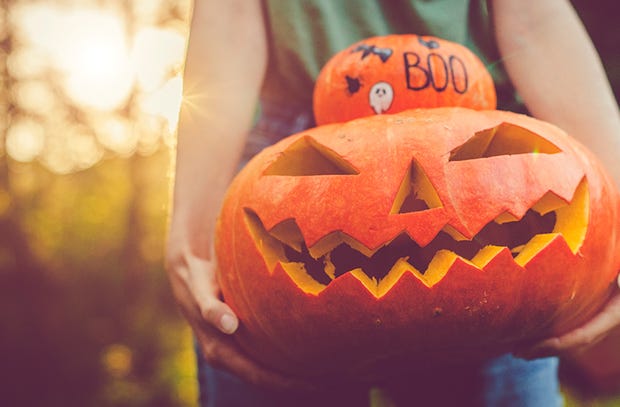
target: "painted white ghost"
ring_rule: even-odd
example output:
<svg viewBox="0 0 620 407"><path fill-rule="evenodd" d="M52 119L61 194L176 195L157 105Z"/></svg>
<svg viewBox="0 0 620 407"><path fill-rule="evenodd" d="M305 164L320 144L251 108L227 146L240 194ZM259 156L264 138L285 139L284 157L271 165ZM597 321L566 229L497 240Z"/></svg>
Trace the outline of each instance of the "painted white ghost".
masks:
<svg viewBox="0 0 620 407"><path fill-rule="evenodd" d="M376 114L380 114L388 110L392 103L394 96L393 88L389 83L385 82L378 82L371 87L369 94L369 103L371 107L372 107Z"/></svg>

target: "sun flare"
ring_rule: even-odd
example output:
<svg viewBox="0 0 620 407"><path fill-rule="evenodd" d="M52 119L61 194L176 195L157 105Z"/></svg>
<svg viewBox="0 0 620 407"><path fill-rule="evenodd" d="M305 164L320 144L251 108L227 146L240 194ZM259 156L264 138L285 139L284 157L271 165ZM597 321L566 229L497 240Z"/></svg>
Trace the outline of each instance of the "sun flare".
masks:
<svg viewBox="0 0 620 407"><path fill-rule="evenodd" d="M7 68L16 81L13 88L14 102L20 110L18 116L31 117L42 130L43 138L24 132L23 127L9 132L12 136L5 140L9 156L23 162L38 160L47 165L53 162L63 162L63 168L50 168L56 172L67 172L87 167L84 160L74 154L60 159L49 160L50 146L61 144L54 141L69 133L63 129L71 128L76 117L88 131L80 132L81 138L90 137L93 144L108 151L125 156L137 151L155 151L160 143L167 143L176 130L182 94L182 82L181 73L185 57L186 33L183 25L163 24L157 21L147 22L121 8L97 6L86 4L72 7L50 3L23 3L11 8L9 20L14 28L17 45L7 59ZM128 124L123 131L110 131L109 123L116 123L121 115Z"/></svg>

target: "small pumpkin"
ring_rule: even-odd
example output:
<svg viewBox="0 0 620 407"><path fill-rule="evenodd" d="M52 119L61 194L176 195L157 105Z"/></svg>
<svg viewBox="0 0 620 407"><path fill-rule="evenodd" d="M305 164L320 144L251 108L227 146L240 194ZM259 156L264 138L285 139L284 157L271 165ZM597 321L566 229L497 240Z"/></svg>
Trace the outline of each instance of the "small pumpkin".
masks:
<svg viewBox="0 0 620 407"><path fill-rule="evenodd" d="M354 44L333 56L321 71L316 81L313 98L313 107L317 125L348 121L355 118L376 114L395 113L411 108L428 108L450 106L468 107L474 109L496 109L496 94L492 78L479 58L467 48L459 44L434 37L405 34L369 38Z"/></svg>
<svg viewBox="0 0 620 407"><path fill-rule="evenodd" d="M554 126L523 115L499 111L477 111L461 108L414 109L394 115L373 116L344 123L318 127L289 137L262 151L237 175L227 192L217 226L216 247L222 296L240 317L241 325L236 338L247 353L272 368L299 375L345 377L380 374L405 362L422 369L429 360L435 365L456 357L476 360L511 350L513 344L562 333L586 321L608 298L620 263L618 241L618 192L595 158L583 147Z"/></svg>

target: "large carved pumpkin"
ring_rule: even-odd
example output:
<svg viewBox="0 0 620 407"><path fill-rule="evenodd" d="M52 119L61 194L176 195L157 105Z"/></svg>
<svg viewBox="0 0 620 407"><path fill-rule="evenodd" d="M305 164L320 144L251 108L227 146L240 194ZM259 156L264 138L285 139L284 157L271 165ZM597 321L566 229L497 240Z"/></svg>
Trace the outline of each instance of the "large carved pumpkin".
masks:
<svg viewBox="0 0 620 407"><path fill-rule="evenodd" d="M318 127L289 137L259 153L236 177L225 199L218 224L216 247L223 297L239 316L242 324L235 338L249 354L271 367L296 374L352 376L378 373L404 360L419 369L454 357L481 358L510 350L515 343L564 332L585 321L606 302L618 269L618 194L594 157L557 127L528 117L501 111L477 111L460 108L437 108L364 118L345 123Z"/></svg>
<svg viewBox="0 0 620 407"><path fill-rule="evenodd" d="M358 42L334 55L322 69L316 81L313 98L313 107L317 125L348 121L352 119L376 114L395 113L411 108L457 106L483 110L496 108L496 94L492 78L479 58L467 48L459 44L434 37L405 34L374 37Z"/></svg>

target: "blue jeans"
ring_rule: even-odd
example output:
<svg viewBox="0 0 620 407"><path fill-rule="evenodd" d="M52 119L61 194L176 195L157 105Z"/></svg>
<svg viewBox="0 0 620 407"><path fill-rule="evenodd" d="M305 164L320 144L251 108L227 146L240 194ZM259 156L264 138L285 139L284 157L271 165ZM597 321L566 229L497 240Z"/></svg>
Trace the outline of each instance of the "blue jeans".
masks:
<svg viewBox="0 0 620 407"><path fill-rule="evenodd" d="M505 355L480 366L452 368L447 371L436 371L409 378L404 382L383 390L385 395L397 406L444 407L558 407L564 405L560 391L558 376L558 358L550 358L527 361ZM240 380L236 376L208 365L198 351L198 374L200 389L200 407L207 407L311 407L364 407L370 404L370 392L368 388L353 388L342 391L332 389L329 393L317 394L284 394L253 386Z"/></svg>
<svg viewBox="0 0 620 407"><path fill-rule="evenodd" d="M405 382L399 383L384 391L386 395L399 406L441 407L446 406L554 407L564 405L559 388L558 358L551 358L527 361L505 355L481 365L455 368L425 372L415 377L408 377ZM252 386L227 372L209 366L198 352L198 370L201 407L300 407L304 406L321 407L333 406L344 407L369 406L369 388L338 389L327 394L299 395L283 394ZM300 109L287 105L283 106L262 101L262 116L251 133L243 155L243 164L263 148L287 136L313 126L312 115L308 109Z"/></svg>

